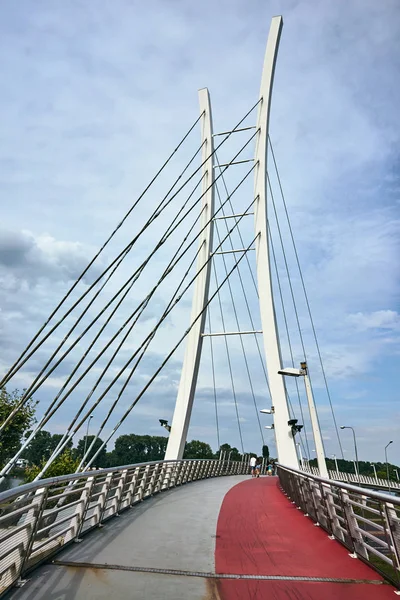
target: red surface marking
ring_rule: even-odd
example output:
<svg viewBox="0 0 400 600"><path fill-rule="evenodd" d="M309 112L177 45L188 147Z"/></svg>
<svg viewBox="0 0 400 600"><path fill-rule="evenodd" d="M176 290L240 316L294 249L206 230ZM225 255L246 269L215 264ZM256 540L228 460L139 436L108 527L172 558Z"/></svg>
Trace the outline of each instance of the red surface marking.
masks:
<svg viewBox="0 0 400 600"><path fill-rule="evenodd" d="M325 531L317 527L282 494L276 478L261 478L248 480L232 488L224 498L218 519L215 558L216 573L321 577L376 580L383 580L375 571L359 560L350 558L347 550L339 543L329 538ZM222 600L255 598L282 599L316 599L345 598L369 600L393 598L394 587L388 585L327 583L323 582L290 582L243 580L238 581L220 580L219 589ZM258 588L260 593L255 594Z"/></svg>
<svg viewBox="0 0 400 600"><path fill-rule="evenodd" d="M250 580L246 581L219 580L218 589L220 600L390 600L396 600L392 586L386 585L360 584L346 584L313 582L263 581Z"/></svg>

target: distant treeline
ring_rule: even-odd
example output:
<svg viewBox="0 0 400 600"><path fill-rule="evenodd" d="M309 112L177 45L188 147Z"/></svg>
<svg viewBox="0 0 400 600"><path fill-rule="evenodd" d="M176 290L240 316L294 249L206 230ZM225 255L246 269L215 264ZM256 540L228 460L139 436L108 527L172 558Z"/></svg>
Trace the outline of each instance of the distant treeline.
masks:
<svg viewBox="0 0 400 600"><path fill-rule="evenodd" d="M141 435L133 434L123 434L116 439L114 449L108 453L106 444L94 460L93 465L99 468L111 467L152 461L163 460L168 442L168 437L162 436ZM21 456L31 465L40 466L48 460L62 438L61 434L54 434L41 430L35 437ZM229 455L231 460L239 461L243 458L238 449L227 444L223 444L218 452L214 453L210 445L197 439L186 443L184 458L203 459L219 458L220 452L224 452L227 459ZM74 448L71 440L66 448L74 460L81 460L94 439L93 435L81 438ZM89 455L89 460L94 456L103 444L103 440L98 437ZM267 458L269 457L268 447L264 446L259 454ZM252 453L255 457L258 453Z"/></svg>
<svg viewBox="0 0 400 600"><path fill-rule="evenodd" d="M374 464L378 478L387 479L387 467L386 463L377 462L373 463L365 461L359 461L358 466L360 474L366 476L375 477L374 469L372 465ZM350 461L342 459L337 459L339 471L355 474L355 468L354 461ZM389 463L389 475L390 479L395 481L398 479L396 471L400 474L400 468L395 465ZM336 470L336 468L334 459L326 458L327 466L329 470ZM317 459L309 460L311 466L317 467Z"/></svg>

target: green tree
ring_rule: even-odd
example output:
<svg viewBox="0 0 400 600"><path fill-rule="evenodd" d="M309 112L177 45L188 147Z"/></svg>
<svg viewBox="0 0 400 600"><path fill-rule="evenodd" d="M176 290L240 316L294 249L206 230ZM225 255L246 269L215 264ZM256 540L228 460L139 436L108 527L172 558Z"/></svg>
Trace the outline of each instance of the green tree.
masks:
<svg viewBox="0 0 400 600"><path fill-rule="evenodd" d="M74 457L70 448L66 448L53 462L46 471L43 478L49 478L74 473L79 465L79 459ZM25 481L29 482L34 480L44 466L46 461L42 461L41 465L32 465L25 470Z"/></svg>
<svg viewBox="0 0 400 600"><path fill-rule="evenodd" d="M214 455L210 445L204 442L197 440L192 440L191 442L187 442L185 446L184 454L184 458L189 459L210 459L214 458Z"/></svg>
<svg viewBox="0 0 400 600"><path fill-rule="evenodd" d="M83 457L85 453L85 442L86 444L86 450L88 450L95 436L90 434L89 436L85 436L78 441L77 447L74 451L73 454L80 462ZM107 466L107 446L105 445L99 453L95 459L91 466L99 468ZM92 448L86 461L87 462L94 456L103 443L103 439L102 441L101 438L97 438Z"/></svg>
<svg viewBox="0 0 400 600"><path fill-rule="evenodd" d="M1 433L0 440L0 465L4 465L19 450L22 440L29 429L35 421L35 410L37 402L30 398L18 411L10 422ZM3 423L12 411L18 404L24 392L20 393L17 389L12 392L8 392L3 386L0 390L0 423Z"/></svg>
<svg viewBox="0 0 400 600"><path fill-rule="evenodd" d="M268 460L269 458L269 449L267 445L263 445L262 450L262 457Z"/></svg>
<svg viewBox="0 0 400 600"><path fill-rule="evenodd" d="M226 443L221 445L219 451L216 456L218 458L222 455L220 454L226 452L225 457L227 460L230 454L230 460L235 461L240 461L242 460L242 456L239 451L236 447L232 447L228 444Z"/></svg>
<svg viewBox="0 0 400 600"><path fill-rule="evenodd" d="M44 461L48 460L62 438L62 434L52 434L45 430L40 430L35 436L31 442L22 454L22 457L28 460L30 464L39 465ZM71 448L72 446L72 440L69 441L66 447ZM29 435L30 431L26 434Z"/></svg>
<svg viewBox="0 0 400 600"><path fill-rule="evenodd" d="M115 443L114 451L107 455L108 466L117 466L152 461L163 460L168 440L166 436L154 436L130 434L126 434L118 437Z"/></svg>

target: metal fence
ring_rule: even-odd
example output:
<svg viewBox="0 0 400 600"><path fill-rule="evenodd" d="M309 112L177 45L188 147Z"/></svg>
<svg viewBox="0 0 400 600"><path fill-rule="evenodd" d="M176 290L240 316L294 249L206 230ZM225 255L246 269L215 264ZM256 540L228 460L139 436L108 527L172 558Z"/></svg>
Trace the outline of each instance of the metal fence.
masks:
<svg viewBox="0 0 400 600"><path fill-rule="evenodd" d="M353 483L357 485L379 488L388 489L395 491L400 491L400 482L396 481L372 477L359 474L330 470L329 475L330 479L344 482ZM319 472L318 468L309 466L301 468L302 470L318 476Z"/></svg>
<svg viewBox="0 0 400 600"><path fill-rule="evenodd" d="M84 534L139 502L155 494L190 482L212 477L248 473L248 463L222 460L191 460L152 462L65 476L42 480L0 493L0 596L15 584L19 584L27 572L73 541L79 541Z"/></svg>
<svg viewBox="0 0 400 600"><path fill-rule="evenodd" d="M334 538L348 548L351 556L359 558L368 563L398 587L400 587L400 497L379 492L336 481L332 481L304 471L278 466L278 474L281 486L286 495L307 515L322 527Z"/></svg>

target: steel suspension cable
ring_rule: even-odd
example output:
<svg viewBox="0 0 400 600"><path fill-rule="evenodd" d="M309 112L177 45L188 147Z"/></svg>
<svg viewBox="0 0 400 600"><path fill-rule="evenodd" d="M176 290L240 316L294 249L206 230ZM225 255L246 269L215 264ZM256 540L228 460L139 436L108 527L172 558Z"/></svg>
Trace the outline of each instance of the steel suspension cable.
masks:
<svg viewBox="0 0 400 600"><path fill-rule="evenodd" d="M170 162L174 156L186 140L203 116L204 113L198 117L158 171L134 203L103 244L100 249L78 277L71 287L48 317L46 321L31 340L26 347L17 360L10 369L9 372L13 371L14 369L48 324L88 271L106 247L117 232L122 226L126 220L162 172ZM0 382L0 387L3 387L9 379L7 379L8 373Z"/></svg>
<svg viewBox="0 0 400 600"><path fill-rule="evenodd" d="M86 333L116 298L136 275L139 277L143 269L151 257L168 238L172 233L171 231L166 237L161 240L150 255L133 275L122 287L106 306L103 309L92 322L71 346L68 350L46 375L45 380L49 376L65 357ZM28 400L28 396L26 393L19 404L7 418L0 427L0 433L8 423L15 415L21 407ZM247 141L227 165L224 171L226 171L229 167L247 146L257 133L256 131ZM178 222L174 230L177 228L184 219L193 209L198 202L207 192L212 186L211 184L201 195L191 207ZM234 191L242 184L244 180L254 167L254 164L253 167L239 184ZM55 330L54 329L48 333L46 337L48 337ZM221 176L222 175L218 175L215 181ZM31 389L30 396L33 393ZM172 200L170 199L167 204ZM190 177L188 181L192 178Z"/></svg>
<svg viewBox="0 0 400 600"><path fill-rule="evenodd" d="M269 383L268 377L266 369L265 361L262 354L257 334L254 334L254 339L256 344L261 365L264 375L270 398L272 398ZM238 275L246 306L248 314L253 331L256 329L253 319L243 281L240 269L238 269ZM257 296L258 298L258 291L257 287L248 257L246 257L248 267L250 271L253 282L255 286ZM226 193L229 195L228 189L225 180L224 176L222 174L222 179ZM240 235L240 239L243 247L244 243L241 234ZM230 201L230 206L233 213L234 211L233 206ZM229 228L225 219L225 225L228 231ZM233 250L233 244L230 237L231 247ZM224 210L222 210L222 214L225 216ZM218 162L218 159L216 154L216 158ZM219 167L220 171L221 169L220 165Z"/></svg>
<svg viewBox="0 0 400 600"><path fill-rule="evenodd" d="M239 414L238 407L236 391L234 382L233 373L230 357L228 341L227 340L227 335L224 336L224 341L228 364L234 402L240 440L242 452L244 455L244 446ZM218 300L221 321L222 323L222 329L224 333L226 332L224 315L223 314L221 299L219 292L217 296ZM219 291L219 287L216 269L214 260L212 265L217 288Z"/></svg>
<svg viewBox="0 0 400 600"><path fill-rule="evenodd" d="M328 398L337 438L342 457L344 460L344 454L341 442L338 428L334 409L328 384L325 370L319 345L313 318L305 285L297 249L289 215L280 176L275 157L275 155L270 137L268 137L278 182L286 216L289 228L291 238L295 254L297 266L299 271L301 282L309 316L315 342Z"/></svg>
<svg viewBox="0 0 400 600"><path fill-rule="evenodd" d="M68 427L67 430L40 473L37 477L38 480L44 473L53 461L65 447L81 427L81 423L72 431L73 426L83 411L98 385L106 373L109 367L128 336L133 326L131 326L111 358L84 402ZM157 330L153 330L142 348L141 352L122 388L109 409L107 414L100 426L90 445L77 468L77 471L81 470L82 466L85 462L86 458L90 455L91 451L102 432L130 380L142 359L155 335ZM168 310L172 305L184 280L192 267L201 249L200 247L186 271L165 310ZM96 402L86 414L85 419L91 414L101 401ZM84 422L83 419L80 423Z"/></svg>
<svg viewBox="0 0 400 600"><path fill-rule="evenodd" d="M286 312L281 284L279 274L277 262L273 240L271 231L269 221L267 223L269 238L277 280L279 293L286 331L291 359L292 367L295 367L294 358L291 340L289 330ZM298 382L296 377L295 380L296 388L299 407L303 425L306 444L307 448L308 456L310 456L310 452L304 416L303 409L301 401L300 392Z"/></svg>
<svg viewBox="0 0 400 600"><path fill-rule="evenodd" d="M36 345L33 349L11 373L11 369L6 376L7 380L4 384L12 378L29 359L34 354L80 303L83 299L101 280L112 267L116 265L109 276L106 282L107 283L115 272L121 263L132 249L137 241L155 219L159 217L163 211L167 208L177 194L168 200L168 196L180 180L183 175L201 150L204 142L193 155L171 187L151 215L145 224L136 235L120 253L85 291L58 321ZM80 322L103 288L104 284L78 318L74 322L68 333L63 338L61 343L46 364L42 370L44 371L67 340ZM180 189L181 190L191 179L190 177Z"/></svg>
<svg viewBox="0 0 400 600"><path fill-rule="evenodd" d="M257 421L259 426L262 443L264 446L265 442L258 409L253 385L243 340L242 336L239 334L240 343L250 388L256 414ZM240 325L237 310L235 303L231 283L229 279L227 283L232 305L237 328L240 332ZM215 227L219 243L221 240L217 222L215 222ZM225 255L222 255L222 259L225 273L227 272L227 268ZM216 185L217 196L222 206L222 202L218 186ZM229 236L230 243L233 251L233 244L231 236ZM236 272L239 274L239 267ZM239 228L237 228L238 232Z"/></svg>
<svg viewBox="0 0 400 600"><path fill-rule="evenodd" d="M23 450L31 441L39 428L43 426L55 412L54 408L52 413L47 416L46 420L42 420L38 426L9 463L4 467L0 474L2 476L10 469ZM100 397L95 406L93 406L80 423L78 429L101 400L112 387L132 361L151 335L149 335L142 345L134 354L125 365ZM58 408L72 392L105 351L104 347L97 357L96 357L74 384L70 390L59 401ZM211 222L217 213L214 213L198 234L176 260L173 266L165 271L170 272L198 238L204 230ZM233 195L251 173L254 169L255 165L253 166L234 189L231 195ZM133 316L131 315L115 335L110 342L111 343L129 322ZM177 303L190 286L201 271L202 268L190 282L176 302ZM173 306L159 321L155 329L157 329L168 315ZM253 200L248 209L254 204ZM207 263L201 267L204 268Z"/></svg>
<svg viewBox="0 0 400 600"><path fill-rule="evenodd" d="M125 292L91 344L84 354L82 359L70 375L64 385L64 389L97 340L100 335L126 297L152 257L166 240L178 227L182 221L182 217L174 228L174 224L200 184L204 176L203 176L196 185L175 217L153 250L133 274L103 308L58 360L52 366L48 372L44 373L46 369L59 351L64 343L83 316L86 310L82 313L68 333L32 383L24 393L16 407L11 412L0 426L0 434L8 424L12 420L19 410L50 376L72 350L100 318L123 291L125 288ZM191 208L191 211L199 200L198 198ZM47 409L48 412L54 404L53 403ZM105 283L100 290L104 287Z"/></svg>
<svg viewBox="0 0 400 600"><path fill-rule="evenodd" d="M216 382L215 372L214 357L213 346L212 335L209 336L210 342L211 363L212 369L213 391L214 397L215 411L216 423L217 439L218 451L221 447L220 440L219 428L218 407L217 403ZM209 305L207 313L208 311L209 332L212 333L211 324L210 306Z"/></svg>
<svg viewBox="0 0 400 600"><path fill-rule="evenodd" d="M159 321L151 333L147 337L139 348L135 352L126 365L120 372L120 375L140 351L141 353L133 368L129 377L119 395L119 398L122 393L142 358L150 342L153 338L156 332L162 323L192 284L214 255L216 251L220 248L225 240L223 240L218 248L214 250L214 251L200 270L191 280L177 299L175 297L179 290L183 281L185 278L201 249L199 248L195 257L191 263L187 271L173 296ZM90 415L113 384L113 382L109 387L100 397L92 407L85 415L74 430L75 434ZM115 379L114 382L119 378L119 374ZM89 454L89 449L87 452L87 457ZM250 206L254 204L253 200ZM111 410L107 419L111 414ZM211 223L213 215L210 220Z"/></svg>
<svg viewBox="0 0 400 600"><path fill-rule="evenodd" d="M29 355L27 358L26 356L15 372L11 373L12 368L0 383L0 387L6 383L23 365L58 326L64 320L89 292L92 287L98 283L98 282L113 265L116 260L123 254L132 243L132 241L109 266L104 270L103 274L99 276L86 292L74 304L67 312L58 324L52 328ZM185 186L205 164L209 159L229 138L258 105L261 100L259 100L245 115L226 137L222 141L202 163L173 195L168 202L168 204L176 197ZM241 151L234 157L233 161L255 136L258 133L258 129L251 137L249 141L243 146ZM148 221L144 228L139 235L146 229L152 221ZM153 220L159 216L159 212L155 211ZM193 127L198 122L202 115L200 115ZM133 243L139 239L137 235ZM46 325L46 324L42 327L42 331ZM182 177L179 175L178 180ZM228 168L231 163L229 163Z"/></svg>
<svg viewBox="0 0 400 600"><path fill-rule="evenodd" d="M289 268L282 234L280 224L270 180L268 173L267 172L267 177L268 187L270 191L271 199L273 208L281 247L288 281L293 305L299 336L301 343L304 359L307 362L307 355L305 347L304 340L301 328L299 316L292 283ZM309 380L311 388L312 386L311 379L309 374ZM317 414L317 418L319 421L318 412Z"/></svg>
<svg viewBox="0 0 400 600"><path fill-rule="evenodd" d="M215 296L217 295L224 284L237 267L238 264L243 256L255 242L256 236L245 250L242 256L233 267L226 278L222 282L216 291L208 300L203 308L177 343L153 375L152 377L129 407L106 440L99 448L96 453L87 464L86 466L89 467L102 449L108 442L118 429L130 413L134 407L147 390L158 375L167 363L198 320L202 315Z"/></svg>
<svg viewBox="0 0 400 600"><path fill-rule="evenodd" d="M217 152L215 156L217 165L220 172L222 181L225 191L226 195L229 196L229 192L223 172L220 165ZM246 261L250 274L253 284L257 296L258 298L258 289L248 256L246 256ZM238 235L243 248L244 247L244 243L242 235L240 229L238 229ZM234 208L232 203L230 200L229 205L233 214L234 212ZM226 212L222 211L224 217ZM227 223L224 224L228 227Z"/></svg>

